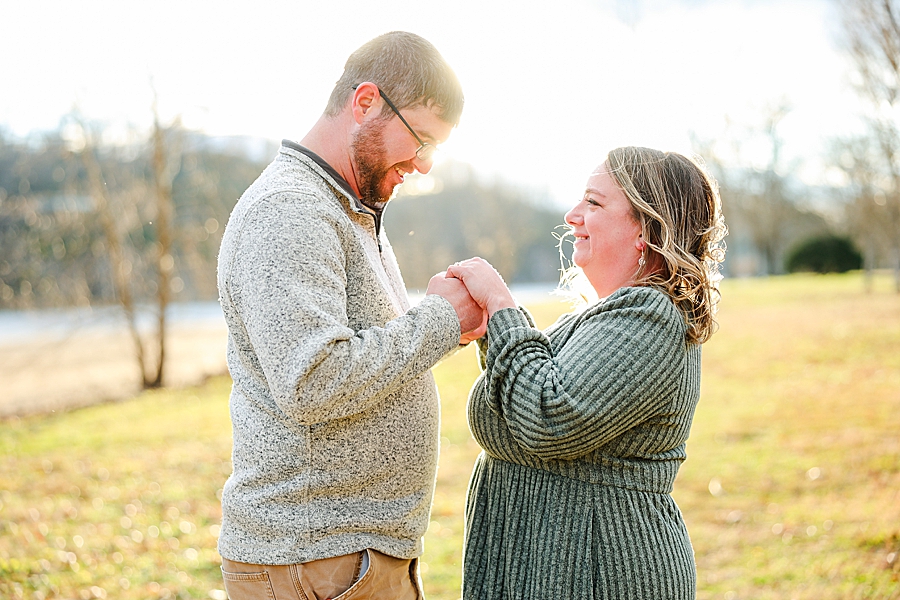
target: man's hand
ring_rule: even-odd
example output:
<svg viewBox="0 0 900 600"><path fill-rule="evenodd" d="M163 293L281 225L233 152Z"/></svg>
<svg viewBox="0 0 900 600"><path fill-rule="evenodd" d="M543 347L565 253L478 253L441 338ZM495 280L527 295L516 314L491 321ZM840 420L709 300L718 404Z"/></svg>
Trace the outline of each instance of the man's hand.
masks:
<svg viewBox="0 0 900 600"><path fill-rule="evenodd" d="M449 301L456 311L460 324L461 335L459 344L465 344L484 335L487 325L487 313L472 298L462 281L446 276L446 272L442 272L432 277L426 290L426 295L437 294Z"/></svg>
<svg viewBox="0 0 900 600"><path fill-rule="evenodd" d="M483 322L475 329L469 332L464 332L461 336L460 341L460 345L465 345L485 335L489 318L487 311L483 310Z"/></svg>

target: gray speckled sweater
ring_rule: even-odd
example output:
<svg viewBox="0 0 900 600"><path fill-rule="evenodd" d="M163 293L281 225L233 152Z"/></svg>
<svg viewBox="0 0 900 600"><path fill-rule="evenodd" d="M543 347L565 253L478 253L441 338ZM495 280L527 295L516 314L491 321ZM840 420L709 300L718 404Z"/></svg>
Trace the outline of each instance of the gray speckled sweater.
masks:
<svg viewBox="0 0 900 600"><path fill-rule="evenodd" d="M685 446L699 394L701 347L685 343L685 322L667 295L650 288L623 288L583 312L567 315L543 332L534 328L526 312L513 309L498 310L490 319L482 374L471 392L467 416L474 436L483 448L472 477L467 504L463 596L466 600L569 598L607 600L694 599L695 571L691 544L679 510L669 493L685 454Z"/></svg>
<svg viewBox="0 0 900 600"><path fill-rule="evenodd" d="M222 492L223 521L218 552L230 560L262 564L289 564L335 556L372 548L403 559L420 555L432 500L438 453L439 408L437 390L429 369L459 342L459 323L452 305L440 296L428 296L411 309L388 238L376 230L374 217L312 158L286 145L234 207L221 244L218 269L219 296L229 331L227 358L233 382L230 405L233 428L233 471Z"/></svg>

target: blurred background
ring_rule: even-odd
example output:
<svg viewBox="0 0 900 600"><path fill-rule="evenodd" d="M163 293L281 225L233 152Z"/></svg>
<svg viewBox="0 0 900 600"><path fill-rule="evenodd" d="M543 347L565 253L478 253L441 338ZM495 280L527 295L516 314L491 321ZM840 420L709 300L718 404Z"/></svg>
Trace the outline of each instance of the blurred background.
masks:
<svg viewBox="0 0 900 600"><path fill-rule="evenodd" d="M0 598L224 599L217 546L222 485L231 471L230 380L225 373L226 330L216 294L216 255L232 206L276 153L281 138L299 140L317 120L349 54L372 37L397 29L416 32L433 42L459 74L467 99L461 121L428 176L410 176L387 210L384 222L414 301L434 272L477 253L494 263L543 327L571 307L551 293L571 248L559 239L565 211L579 200L589 174L614 146L641 145L700 155L718 180L729 230L718 332L704 348L702 397L674 494L690 530L698 571L698 599L900 599L900 87L900 0L463 0L396 4L300 0L244 3L201 0L143 2L32 0L2 3L0 43ZM478 448L465 424L466 397L478 370L471 346L434 367L442 402L440 469L422 568L428 598L458 600L466 487Z"/></svg>
<svg viewBox="0 0 900 600"><path fill-rule="evenodd" d="M728 226L726 276L748 278L798 271L891 270L900 291L900 31L897 2L869 0L564 0L556 2L477 0L390 6L359 2L109 2L86 0L77 3L42 1L5 5L0 51L0 372L7 380L27 369L57 367L64 350L79 358L102 345L77 336L107 327L126 336L109 352L127 360L141 387L157 387L197 373L197 360L207 357L201 371L214 372L225 366L216 300L215 263L219 242L233 204L274 155L282 138L299 140L319 116L348 55L365 41L392 29L410 30L430 39L454 67L467 94L464 115L429 176L410 177L386 213L385 223L410 291L423 290L430 276L454 261L477 254L489 259L517 289L552 290L567 248L558 241L565 210L579 199L587 176L613 146L640 145L701 155L719 182ZM49 382L24 381L6 388L7 414L50 407ZM80 362L70 375L83 396L116 396L119 392L88 385L90 371ZM195 340L208 324L210 345L173 350L172 339Z"/></svg>

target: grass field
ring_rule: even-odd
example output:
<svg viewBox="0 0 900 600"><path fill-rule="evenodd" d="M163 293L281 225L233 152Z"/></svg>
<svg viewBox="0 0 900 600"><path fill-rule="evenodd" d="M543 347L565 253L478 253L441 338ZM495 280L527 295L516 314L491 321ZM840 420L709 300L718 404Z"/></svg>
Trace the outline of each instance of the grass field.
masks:
<svg viewBox="0 0 900 600"><path fill-rule="evenodd" d="M864 294L859 274L840 276L801 276L724 282L719 331L704 348L703 393L675 493L691 532L698 565L698 598L755 599L900 598L900 296L890 291L888 278L879 279L874 293ZM132 400L62 414L0 421L0 598L143 599L156 598L224 598L215 546L220 516L218 494L230 470L230 426L227 407L229 380L219 377L198 388L146 393ZM465 396L478 371L470 348L435 368L443 402L442 451L435 503L422 568L428 599L458 599L464 496L472 463L478 452L465 424ZM565 306L553 303L533 307L540 325L548 325Z"/></svg>

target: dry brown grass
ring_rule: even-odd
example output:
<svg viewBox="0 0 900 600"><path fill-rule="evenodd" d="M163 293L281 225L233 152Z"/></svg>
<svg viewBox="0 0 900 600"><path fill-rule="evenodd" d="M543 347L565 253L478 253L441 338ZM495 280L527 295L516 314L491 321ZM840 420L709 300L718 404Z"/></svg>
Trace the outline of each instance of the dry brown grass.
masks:
<svg viewBox="0 0 900 600"><path fill-rule="evenodd" d="M900 598L900 296L888 291L885 277L874 294L863 294L859 275L821 277L805 276L725 282L720 331L705 347L703 393L675 494L688 523L697 556L699 598L760 599ZM199 388L143 394L131 401L55 415L0 421L0 598L222 598L215 539L220 514L217 494L229 470L230 432L227 410L228 379L218 378ZM442 447L437 493L423 561L423 577L430 600L458 598L464 498L472 463L479 450L467 431L464 412L467 392L478 371L469 348L434 369L443 398ZM550 303L533 308L544 326L566 307Z"/></svg>

